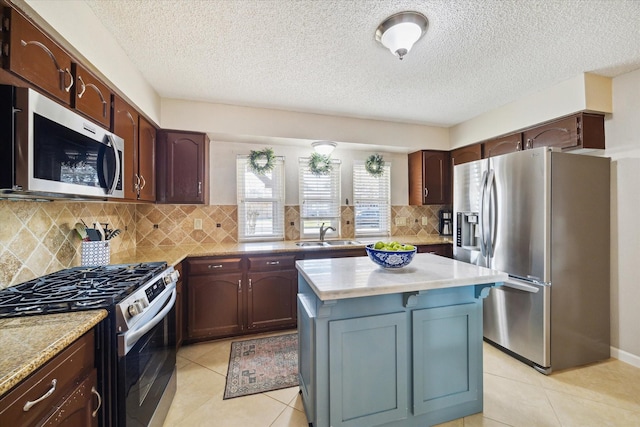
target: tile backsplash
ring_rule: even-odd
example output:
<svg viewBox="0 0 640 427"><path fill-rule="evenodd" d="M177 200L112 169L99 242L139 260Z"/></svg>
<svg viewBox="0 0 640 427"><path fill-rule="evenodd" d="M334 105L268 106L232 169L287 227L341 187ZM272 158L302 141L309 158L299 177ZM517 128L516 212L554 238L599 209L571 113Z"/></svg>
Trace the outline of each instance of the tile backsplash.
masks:
<svg viewBox="0 0 640 427"><path fill-rule="evenodd" d="M75 223L83 220L91 226L94 222L108 223L110 228L120 228L123 232L111 241L111 253L132 249L138 246L171 246L191 244L205 244L237 241L237 207L233 205L202 206L194 205L154 205L150 204L87 202L50 202L4 201L0 202L0 289L62 269L80 265L81 249L81 240L74 228ZM424 236L438 233L438 212L443 206L432 205L428 206L391 206L391 235L411 235ZM297 241L300 237L299 206L286 206L285 211L285 239ZM341 238L354 238L354 211L352 206L343 206L341 218ZM202 229L193 229L197 219L202 222Z"/></svg>

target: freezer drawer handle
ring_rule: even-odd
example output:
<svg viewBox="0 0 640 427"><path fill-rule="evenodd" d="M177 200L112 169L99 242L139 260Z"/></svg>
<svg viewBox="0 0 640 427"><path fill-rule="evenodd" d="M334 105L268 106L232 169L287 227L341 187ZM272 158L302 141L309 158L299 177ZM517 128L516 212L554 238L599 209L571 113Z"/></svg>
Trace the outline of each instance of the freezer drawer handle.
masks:
<svg viewBox="0 0 640 427"><path fill-rule="evenodd" d="M508 287L519 290L531 293L535 293L539 292L539 288L534 286L523 283L512 281L505 281L502 286Z"/></svg>

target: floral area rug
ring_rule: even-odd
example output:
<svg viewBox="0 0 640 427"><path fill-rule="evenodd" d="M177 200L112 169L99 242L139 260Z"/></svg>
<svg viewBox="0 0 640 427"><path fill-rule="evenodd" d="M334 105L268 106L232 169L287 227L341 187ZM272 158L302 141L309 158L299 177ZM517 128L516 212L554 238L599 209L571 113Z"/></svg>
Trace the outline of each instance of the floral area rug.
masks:
<svg viewBox="0 0 640 427"><path fill-rule="evenodd" d="M225 391L223 399L227 399L290 387L298 386L298 358L297 353L298 337L296 333L290 334L232 342Z"/></svg>

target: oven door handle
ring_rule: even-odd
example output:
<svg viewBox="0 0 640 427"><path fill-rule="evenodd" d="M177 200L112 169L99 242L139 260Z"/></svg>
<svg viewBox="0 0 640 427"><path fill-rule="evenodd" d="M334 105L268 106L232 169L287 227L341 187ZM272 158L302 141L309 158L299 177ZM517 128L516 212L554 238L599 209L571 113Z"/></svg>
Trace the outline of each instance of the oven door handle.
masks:
<svg viewBox="0 0 640 427"><path fill-rule="evenodd" d="M167 314L173 307L176 299L176 292L175 283L172 283L173 288L171 292L171 296L169 301L161 311L156 315L148 322L147 322L141 327L126 334L125 342L125 346L127 350L133 347L140 337L144 336L144 335L158 324Z"/></svg>

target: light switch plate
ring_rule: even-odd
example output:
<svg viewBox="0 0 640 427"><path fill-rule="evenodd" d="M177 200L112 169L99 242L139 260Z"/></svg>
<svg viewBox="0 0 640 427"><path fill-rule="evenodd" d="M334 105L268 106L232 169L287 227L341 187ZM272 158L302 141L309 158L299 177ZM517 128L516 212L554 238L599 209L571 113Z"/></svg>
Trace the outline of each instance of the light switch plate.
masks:
<svg viewBox="0 0 640 427"><path fill-rule="evenodd" d="M406 217L396 217L395 220L395 225L398 226L406 226Z"/></svg>
<svg viewBox="0 0 640 427"><path fill-rule="evenodd" d="M424 217L420 218L422 219L422 225L424 226L428 225L428 217Z"/></svg>
<svg viewBox="0 0 640 427"><path fill-rule="evenodd" d="M194 230L202 230L203 225L202 220L203 219L194 219Z"/></svg>

